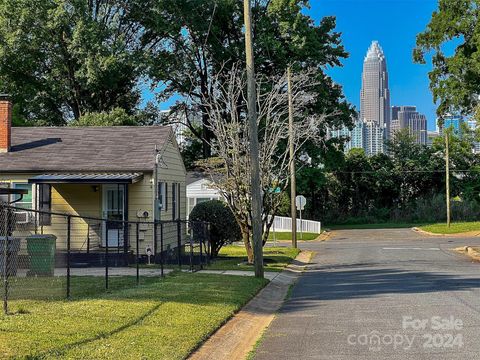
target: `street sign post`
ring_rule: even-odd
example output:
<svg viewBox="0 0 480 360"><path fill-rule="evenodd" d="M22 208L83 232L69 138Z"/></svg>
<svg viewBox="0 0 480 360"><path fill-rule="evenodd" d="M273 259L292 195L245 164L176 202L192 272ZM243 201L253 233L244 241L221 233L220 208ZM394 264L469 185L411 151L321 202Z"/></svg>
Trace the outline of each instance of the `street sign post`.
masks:
<svg viewBox="0 0 480 360"><path fill-rule="evenodd" d="M306 203L306 198L302 195L297 195L295 201L297 210L299 210L300 216L300 231L301 237L300 237L303 241L303 229L302 214L302 210L304 210Z"/></svg>

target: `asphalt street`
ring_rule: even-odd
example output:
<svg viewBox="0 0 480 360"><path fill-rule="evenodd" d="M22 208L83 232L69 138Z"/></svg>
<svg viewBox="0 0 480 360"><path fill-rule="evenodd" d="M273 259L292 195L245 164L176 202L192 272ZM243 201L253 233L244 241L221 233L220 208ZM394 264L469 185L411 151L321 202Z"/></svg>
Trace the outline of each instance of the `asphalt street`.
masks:
<svg viewBox="0 0 480 360"><path fill-rule="evenodd" d="M255 360L304 359L387 359L391 360L402 359L480 359L480 263L449 250L462 245L480 245L480 238L437 238L419 234L409 229L391 229L385 230L338 230L328 242L303 242L301 248L316 251L313 262L299 279L278 315L264 335L261 343L257 349Z"/></svg>

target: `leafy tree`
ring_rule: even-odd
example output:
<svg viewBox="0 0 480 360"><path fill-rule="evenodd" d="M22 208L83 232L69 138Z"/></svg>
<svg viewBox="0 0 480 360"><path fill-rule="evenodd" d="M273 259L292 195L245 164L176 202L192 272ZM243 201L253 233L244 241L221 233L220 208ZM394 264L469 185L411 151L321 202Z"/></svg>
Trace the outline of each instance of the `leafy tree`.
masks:
<svg viewBox="0 0 480 360"><path fill-rule="evenodd" d="M77 120L72 121L67 124L70 126L127 126L150 125L155 124L158 118L158 112L154 109L147 108L137 111L133 114L129 114L124 108L115 108L110 111L108 111L97 113L86 113Z"/></svg>
<svg viewBox="0 0 480 360"><path fill-rule="evenodd" d="M0 89L13 95L13 100L18 108L15 121L26 119L40 125L61 125L73 119L77 120L83 115L94 112L106 112L120 107L130 114L139 105L140 93L137 85L144 68L144 51L150 44L141 43L138 39L142 30L132 19L147 0L121 0L117 1L101 0L92 1L80 0L58 0L54 1L22 0L2 0L0 4Z"/></svg>
<svg viewBox="0 0 480 360"><path fill-rule="evenodd" d="M137 121L133 117L126 113L125 109L116 108L109 112L95 113L88 113L84 115L77 120L70 123L69 125L74 126L133 126L138 125Z"/></svg>
<svg viewBox="0 0 480 360"><path fill-rule="evenodd" d="M220 73L226 78L238 61L244 62L243 7L241 2L234 0L165 0L154 3L152 11L142 14L140 21L147 30L143 36L144 42L157 42L149 73L154 81L166 85L158 93L159 100L179 93L183 98L177 104L178 110L201 113L202 129L198 131L192 127L191 131L203 141L203 156L208 158L211 154L210 142L214 136L210 130L207 106L215 95L212 90L212 78ZM335 19L331 17L324 18L318 26L302 11L309 5L307 0L256 0L253 5L254 39L257 71L263 76L278 76L284 73L289 64L293 64L296 72L313 67L318 69L316 75L319 81L316 91L316 101L311 110L320 113L343 109L343 114L328 120L332 122L341 123L350 121L351 108L344 98L340 86L336 85L324 72L326 66L341 66L341 60L348 56L341 44L340 34L335 31Z"/></svg>
<svg viewBox="0 0 480 360"><path fill-rule="evenodd" d="M471 113L477 103L480 92L480 28L478 24L480 17L479 0L439 0L438 10L434 12L426 30L417 36L417 45L414 51L414 61L421 63L426 63L426 53L433 53L432 60L433 69L429 74L430 84L435 102L439 101L439 106L437 111L440 116L455 110L465 113ZM445 51L445 46L453 44L457 45L452 55L448 56Z"/></svg>

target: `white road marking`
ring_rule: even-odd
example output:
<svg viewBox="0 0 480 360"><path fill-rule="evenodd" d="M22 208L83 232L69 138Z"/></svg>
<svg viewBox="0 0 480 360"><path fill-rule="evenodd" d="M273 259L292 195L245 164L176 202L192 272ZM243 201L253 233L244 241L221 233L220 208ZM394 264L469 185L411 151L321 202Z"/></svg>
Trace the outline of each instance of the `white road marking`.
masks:
<svg viewBox="0 0 480 360"><path fill-rule="evenodd" d="M421 248L415 247L407 248L403 247L405 248L386 247L381 249L386 250L416 250L433 251L439 251L442 249L436 248Z"/></svg>

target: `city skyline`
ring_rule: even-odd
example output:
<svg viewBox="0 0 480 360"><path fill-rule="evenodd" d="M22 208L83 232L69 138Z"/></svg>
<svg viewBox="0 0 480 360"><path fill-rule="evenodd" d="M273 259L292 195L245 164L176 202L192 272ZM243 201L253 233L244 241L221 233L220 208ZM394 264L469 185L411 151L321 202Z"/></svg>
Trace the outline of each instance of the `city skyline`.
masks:
<svg viewBox="0 0 480 360"><path fill-rule="evenodd" d="M418 144L427 145L428 140L427 131L427 121L425 115L418 112L416 106L408 105L390 105L389 76L386 57L378 41L373 40L366 53L363 63L363 70L361 75L362 83L360 94L360 110L355 117L354 126L351 130L344 126L338 129L329 129L329 137L349 139L344 143L344 151L347 152L354 148L362 148L368 156L386 152L384 142L392 137L394 133L402 129L407 129Z"/></svg>
<svg viewBox="0 0 480 360"><path fill-rule="evenodd" d="M342 43L349 54L349 58L343 61L343 67L329 69L328 72L336 82L342 86L347 100L355 106L357 111L360 112L360 101L359 90L361 86L361 68L366 49L374 39L379 41L388 60L389 80L392 105L405 105L416 106L419 112L426 115L428 122L428 130L435 130L436 122L436 109L429 86L428 73L431 69L431 65L427 56L427 65L415 64L412 58L412 52L414 48L417 34L425 30L433 11L438 9L438 2L434 0L415 1L411 0L384 1L372 0L356 1L352 0L319 0L310 2L311 7L306 13L319 22L324 16L336 16L337 26L336 30L342 34ZM398 14L410 14L413 6L415 6L415 21L407 22L398 22ZM453 43L444 47L448 55L453 48Z"/></svg>

